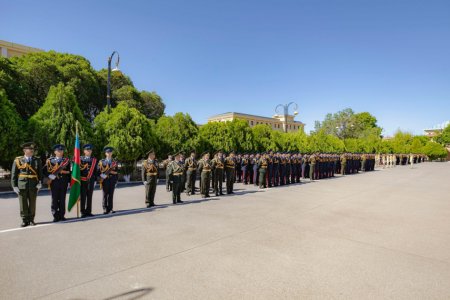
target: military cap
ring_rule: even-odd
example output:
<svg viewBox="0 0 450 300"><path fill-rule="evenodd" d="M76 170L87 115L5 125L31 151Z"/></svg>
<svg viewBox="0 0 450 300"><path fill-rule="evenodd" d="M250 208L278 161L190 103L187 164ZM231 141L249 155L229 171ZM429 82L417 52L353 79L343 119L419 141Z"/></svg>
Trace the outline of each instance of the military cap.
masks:
<svg viewBox="0 0 450 300"><path fill-rule="evenodd" d="M152 153L155 153L154 149L150 149L146 154L147 156Z"/></svg>
<svg viewBox="0 0 450 300"><path fill-rule="evenodd" d="M88 150L93 150L93 145L91 144L85 144L83 147L83 149Z"/></svg>
<svg viewBox="0 0 450 300"><path fill-rule="evenodd" d="M53 145L52 149L55 150L63 151L65 150L65 146L61 144L57 144Z"/></svg>
<svg viewBox="0 0 450 300"><path fill-rule="evenodd" d="M206 155L207 154L209 154L209 151L206 151L202 153L201 156L202 157Z"/></svg>
<svg viewBox="0 0 450 300"><path fill-rule="evenodd" d="M196 149L195 151L194 149L190 151L190 154L194 154L192 153L196 154Z"/></svg>
<svg viewBox="0 0 450 300"><path fill-rule="evenodd" d="M179 151L173 154L174 157L175 155L175 157L183 154L182 151Z"/></svg>
<svg viewBox="0 0 450 300"><path fill-rule="evenodd" d="M110 152L114 151L114 148L110 146L105 146L103 149L104 152Z"/></svg>
<svg viewBox="0 0 450 300"><path fill-rule="evenodd" d="M21 145L22 149L32 149L32 150L36 149L36 144L33 142L27 142L25 143L24 143Z"/></svg>

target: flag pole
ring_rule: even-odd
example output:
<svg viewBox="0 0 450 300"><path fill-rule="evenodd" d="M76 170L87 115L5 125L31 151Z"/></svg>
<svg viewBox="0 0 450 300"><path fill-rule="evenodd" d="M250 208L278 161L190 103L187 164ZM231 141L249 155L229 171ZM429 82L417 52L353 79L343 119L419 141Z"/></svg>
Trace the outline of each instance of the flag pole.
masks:
<svg viewBox="0 0 450 300"><path fill-rule="evenodd" d="M80 202L78 198L77 205L77 218L80 218L80 207L79 202ZM79 124L78 120L76 120L76 134L78 137L78 124Z"/></svg>

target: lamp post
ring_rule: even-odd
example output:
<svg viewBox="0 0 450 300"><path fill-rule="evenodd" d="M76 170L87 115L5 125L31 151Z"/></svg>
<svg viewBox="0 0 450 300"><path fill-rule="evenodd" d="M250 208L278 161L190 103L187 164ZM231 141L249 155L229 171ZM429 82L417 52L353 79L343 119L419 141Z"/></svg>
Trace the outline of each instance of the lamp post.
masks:
<svg viewBox="0 0 450 300"><path fill-rule="evenodd" d="M108 67L107 86L107 109L108 113L110 112L111 102L111 71L115 71L119 71L119 67L118 69L120 58L119 54L117 51L113 51L113 53L108 58ZM117 66L112 70L111 69L111 64L113 57L116 53L117 55L117 59L115 65Z"/></svg>
<svg viewBox="0 0 450 300"><path fill-rule="evenodd" d="M279 108L283 108L284 119L285 125L285 132L286 134L288 130L287 125L288 127L287 120L289 109L290 105L294 105L294 116L298 115L297 108L298 110L298 106L295 102L291 102L285 105L280 104L276 106L275 111L278 115L279 114L278 110Z"/></svg>

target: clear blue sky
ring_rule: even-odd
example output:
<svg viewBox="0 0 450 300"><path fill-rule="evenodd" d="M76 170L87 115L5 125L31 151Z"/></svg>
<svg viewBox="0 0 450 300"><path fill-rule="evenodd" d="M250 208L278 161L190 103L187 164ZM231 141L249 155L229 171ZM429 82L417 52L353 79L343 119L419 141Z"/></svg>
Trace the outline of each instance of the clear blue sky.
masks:
<svg viewBox="0 0 450 300"><path fill-rule="evenodd" d="M423 129L450 119L450 1L420 0L326 0L268 1L261 0L121 1L12 1L0 0L0 39L11 41L45 49L79 54L88 58L96 70L105 67L107 57L114 49L120 53L122 70L131 77L138 89L153 90L162 96L167 106L166 113L187 112L199 123L204 123L210 115L231 111L271 116L277 104L295 101L300 105L297 119L307 123L307 131L313 129L314 121L323 119L326 113L350 107L357 111L368 111L375 115L387 135L399 128L421 134Z"/></svg>

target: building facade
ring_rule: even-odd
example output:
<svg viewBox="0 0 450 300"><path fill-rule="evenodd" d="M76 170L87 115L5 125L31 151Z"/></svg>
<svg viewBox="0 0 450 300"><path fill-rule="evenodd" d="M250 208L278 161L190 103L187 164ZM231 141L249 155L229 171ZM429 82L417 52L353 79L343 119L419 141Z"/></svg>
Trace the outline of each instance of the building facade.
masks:
<svg viewBox="0 0 450 300"><path fill-rule="evenodd" d="M433 138L442 133L443 130L449 125L450 125L450 121L447 121L443 123L435 126L433 128L425 129L424 130L426 136Z"/></svg>
<svg viewBox="0 0 450 300"><path fill-rule="evenodd" d="M27 46L6 41L0 40L0 56L3 57L8 58L17 56L21 56L28 53L39 52L45 51L44 50Z"/></svg>
<svg viewBox="0 0 450 300"><path fill-rule="evenodd" d="M286 120L284 115L275 115L272 117L266 117L248 114L233 112L229 112L213 116L208 118L208 122L224 122L231 121L235 119L239 119L247 121L250 127L261 124L265 124L270 126L273 130L292 132L300 130L304 131L305 124L299 121L295 121L293 115L287 115Z"/></svg>

